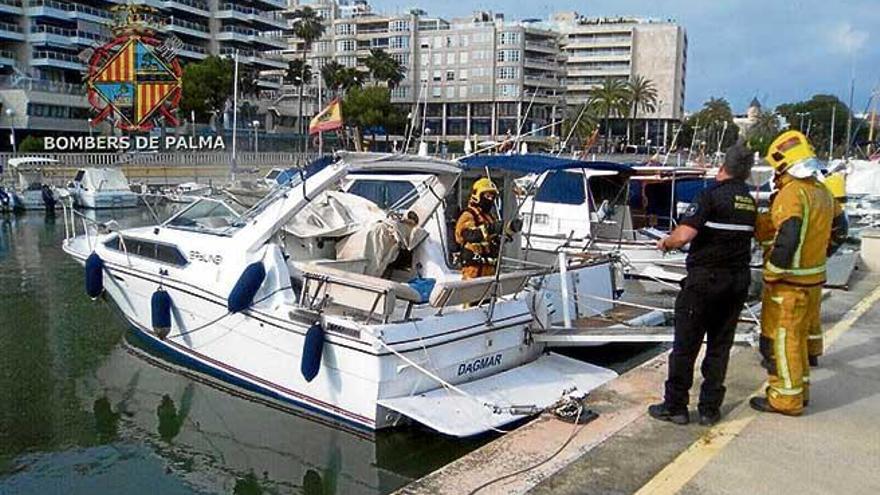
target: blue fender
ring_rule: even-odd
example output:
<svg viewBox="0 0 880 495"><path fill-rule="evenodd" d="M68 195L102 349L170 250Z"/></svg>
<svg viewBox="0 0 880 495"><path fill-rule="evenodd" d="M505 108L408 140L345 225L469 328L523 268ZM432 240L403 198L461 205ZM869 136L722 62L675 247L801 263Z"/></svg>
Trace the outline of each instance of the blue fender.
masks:
<svg viewBox="0 0 880 495"><path fill-rule="evenodd" d="M152 325L155 333L163 340L167 337L171 328L171 311L172 301L167 291L160 287L153 294L151 300L151 307Z"/></svg>
<svg viewBox="0 0 880 495"><path fill-rule="evenodd" d="M323 349L325 338L325 333L320 323L316 323L311 326L307 332L304 340L301 365L301 373L307 382L311 382L318 374L321 364Z"/></svg>
<svg viewBox="0 0 880 495"><path fill-rule="evenodd" d="M256 262L251 264L244 270L228 296L227 304L228 312L235 313L245 310L253 304L254 297L262 284L266 276L266 271L262 262Z"/></svg>
<svg viewBox="0 0 880 495"><path fill-rule="evenodd" d="M104 262L97 253L93 252L86 260L85 265L85 276L86 292L90 298L95 299L103 293L103 282Z"/></svg>

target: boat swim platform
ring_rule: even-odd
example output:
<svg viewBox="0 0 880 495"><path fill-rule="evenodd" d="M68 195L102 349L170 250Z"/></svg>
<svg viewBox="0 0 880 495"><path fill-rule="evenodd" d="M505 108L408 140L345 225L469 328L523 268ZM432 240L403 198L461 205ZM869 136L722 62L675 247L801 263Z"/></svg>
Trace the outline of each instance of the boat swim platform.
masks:
<svg viewBox="0 0 880 495"><path fill-rule="evenodd" d="M853 275L848 291L837 290L823 302L822 317L826 338L826 352L812 373L811 404L800 418L754 412L748 405L748 398L762 392L767 378L756 349L735 345L728 370L726 399L721 422L713 427L699 426L694 411L699 382L699 370L691 394L692 423L685 427L655 420L646 415L647 406L660 401L667 370L668 351L592 391L585 403L601 416L581 428L559 420L547 413L434 472L399 489L398 494L650 494L767 494L781 491L772 480L785 480L785 492L809 494L839 493L858 494L880 493L880 433L875 414L880 408L880 340L876 330L880 325L880 274L859 270Z"/></svg>

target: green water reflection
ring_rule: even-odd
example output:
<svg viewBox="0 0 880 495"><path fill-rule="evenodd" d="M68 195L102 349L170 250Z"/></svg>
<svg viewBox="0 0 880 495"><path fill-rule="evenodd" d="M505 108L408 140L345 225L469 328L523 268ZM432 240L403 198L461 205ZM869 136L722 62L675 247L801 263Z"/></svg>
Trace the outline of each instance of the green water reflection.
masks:
<svg viewBox="0 0 880 495"><path fill-rule="evenodd" d="M436 436L414 428L379 434L375 437L343 431L304 416L283 412L218 390L153 360L125 342L127 329L107 303L90 301L84 292L82 269L59 249L65 228L61 219L31 213L19 216L0 216L0 493L224 493L245 494L278 493L335 494L389 492L482 444L487 438L463 442ZM115 218L123 227L152 223L146 210L100 213L99 219Z"/></svg>

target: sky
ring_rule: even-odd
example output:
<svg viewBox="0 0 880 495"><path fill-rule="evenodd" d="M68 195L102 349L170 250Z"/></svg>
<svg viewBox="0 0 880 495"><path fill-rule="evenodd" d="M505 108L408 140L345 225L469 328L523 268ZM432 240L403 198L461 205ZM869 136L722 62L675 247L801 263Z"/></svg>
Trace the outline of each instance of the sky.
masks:
<svg viewBox="0 0 880 495"><path fill-rule="evenodd" d="M687 29L689 44L685 109L696 110L710 97L725 97L736 112L743 112L753 97L757 97L766 108L789 102L804 100L817 93L833 94L848 102L851 79L855 76L854 110L858 113L865 111L871 93L880 87L880 0L498 0L479 0L467 2L440 0L371 0L375 10L390 12L402 12L417 6L432 15L448 18L465 16L476 10L504 12L506 19L547 18L551 12L573 10L585 16L611 16L624 15L674 20Z"/></svg>

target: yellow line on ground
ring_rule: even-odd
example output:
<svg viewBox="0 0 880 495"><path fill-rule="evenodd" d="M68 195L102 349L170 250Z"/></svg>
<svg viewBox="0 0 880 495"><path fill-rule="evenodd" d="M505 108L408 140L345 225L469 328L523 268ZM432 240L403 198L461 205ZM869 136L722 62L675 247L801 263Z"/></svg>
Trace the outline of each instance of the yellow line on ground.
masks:
<svg viewBox="0 0 880 495"><path fill-rule="evenodd" d="M757 412L751 409L746 401L733 410L728 419L713 427L635 493L638 495L671 495L676 493L698 473L757 417ZM826 346L829 346L844 333L880 299L880 287L877 287L848 311L841 320L825 333ZM764 391L764 384L752 394L756 395Z"/></svg>

